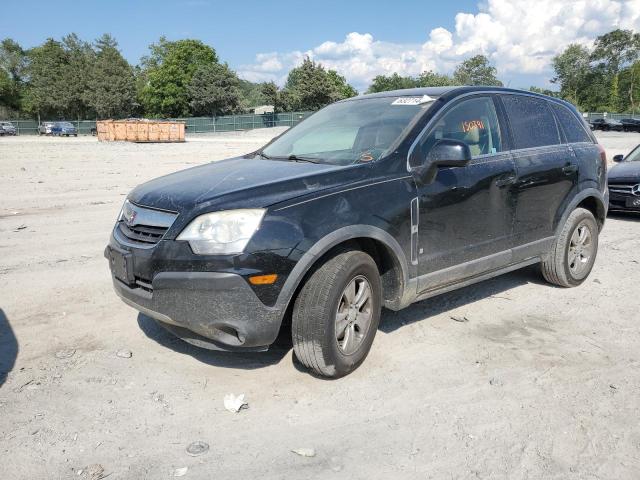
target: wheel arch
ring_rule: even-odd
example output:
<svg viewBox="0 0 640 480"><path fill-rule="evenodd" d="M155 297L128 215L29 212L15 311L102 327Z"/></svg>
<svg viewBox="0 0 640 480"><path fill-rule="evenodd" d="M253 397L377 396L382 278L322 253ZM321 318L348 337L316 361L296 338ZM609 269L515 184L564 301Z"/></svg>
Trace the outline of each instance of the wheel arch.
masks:
<svg viewBox="0 0 640 480"><path fill-rule="evenodd" d="M559 235L569 215L577 208L584 208L592 212L596 220L601 231L605 222L608 206L605 202L604 194L595 188L588 188L579 192L572 200L564 210L555 227L555 237Z"/></svg>
<svg viewBox="0 0 640 480"><path fill-rule="evenodd" d="M353 225L338 229L317 241L299 260L288 277L278 297L276 305L280 307L283 315L290 310L291 305L304 281L312 271L336 251L345 248L353 248L361 250L371 255L378 266L381 276L385 307L396 310L402 308L408 287L411 283L409 275L409 265L403 249L391 235L380 228L368 225Z"/></svg>

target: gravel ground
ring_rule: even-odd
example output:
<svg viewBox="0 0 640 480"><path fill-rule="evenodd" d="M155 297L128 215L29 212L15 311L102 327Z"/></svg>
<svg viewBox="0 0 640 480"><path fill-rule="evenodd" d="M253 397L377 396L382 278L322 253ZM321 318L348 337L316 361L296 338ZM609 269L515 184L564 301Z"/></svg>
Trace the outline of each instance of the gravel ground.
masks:
<svg viewBox="0 0 640 480"><path fill-rule="evenodd" d="M640 301L637 278L640 267L640 217L609 217L602 235L598 260L589 279L579 288L567 290L546 285L535 268L529 268L425 301L397 313L385 311L373 349L362 368L342 380L326 381L311 377L298 366L286 341L264 354L225 354L196 349L172 337L116 298L102 253L125 194L139 182L186 167L251 151L279 132L275 130L188 137L188 143L166 145L102 144L90 137L60 139L28 137L0 138L0 454L4 478L155 478L251 478L616 479L640 478ZM609 155L627 152L640 141L640 134L607 133L599 136ZM250 408L230 414L222 402L227 393L244 394ZM194 441L206 442L210 449L197 457L187 454L187 447ZM306 457L291 452L296 449L314 449L315 456Z"/></svg>

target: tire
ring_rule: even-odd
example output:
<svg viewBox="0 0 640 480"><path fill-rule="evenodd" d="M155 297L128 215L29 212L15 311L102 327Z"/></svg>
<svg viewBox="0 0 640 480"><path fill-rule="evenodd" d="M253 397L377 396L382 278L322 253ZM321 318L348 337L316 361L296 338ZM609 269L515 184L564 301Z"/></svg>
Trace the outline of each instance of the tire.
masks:
<svg viewBox="0 0 640 480"><path fill-rule="evenodd" d="M596 220L591 212L582 208L577 208L569 216L547 257L542 263L541 269L544 277L550 283L567 288L575 287L583 283L592 270L597 255L598 245L598 234L599 230Z"/></svg>
<svg viewBox="0 0 640 480"><path fill-rule="evenodd" d="M382 291L380 275L376 263L367 253L356 250L338 252L310 275L297 296L294 306L292 318L292 336L294 352L299 361L306 367L321 376L339 378L352 372L364 361L372 345L380 321ZM366 293L369 286L369 298L359 307L348 306L349 299L356 301L360 292ZM346 325L344 329L338 328L338 322Z"/></svg>

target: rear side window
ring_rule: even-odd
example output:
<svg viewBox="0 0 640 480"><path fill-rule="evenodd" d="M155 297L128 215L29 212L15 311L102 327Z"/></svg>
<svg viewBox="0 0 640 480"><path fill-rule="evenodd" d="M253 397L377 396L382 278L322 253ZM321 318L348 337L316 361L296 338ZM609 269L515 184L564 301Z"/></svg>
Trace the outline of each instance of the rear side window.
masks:
<svg viewBox="0 0 640 480"><path fill-rule="evenodd" d="M560 139L559 134L554 117L546 101L538 98L518 95L504 95L501 96L511 127L515 145L515 149L519 149L548 146L560 144Z"/></svg>
<svg viewBox="0 0 640 480"><path fill-rule="evenodd" d="M555 103L550 103L551 107L555 113L565 133L568 143L576 143L587 142L591 143L592 141L582 124L568 108Z"/></svg>

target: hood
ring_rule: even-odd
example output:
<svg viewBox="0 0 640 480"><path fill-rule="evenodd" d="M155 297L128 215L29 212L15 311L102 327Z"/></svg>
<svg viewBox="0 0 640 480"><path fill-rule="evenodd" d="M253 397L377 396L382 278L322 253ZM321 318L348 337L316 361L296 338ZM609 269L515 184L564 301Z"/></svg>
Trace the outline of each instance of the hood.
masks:
<svg viewBox="0 0 640 480"><path fill-rule="evenodd" d="M619 181L640 182L640 161L635 161L631 162L622 162L617 164L610 169L608 173L608 177L609 181Z"/></svg>
<svg viewBox="0 0 640 480"><path fill-rule="evenodd" d="M268 160L258 157L254 158L238 157L187 169L152 180L137 187L129 194L129 200L142 206L178 212L192 211L195 207L199 210L209 208L259 208L354 180L355 167L351 166L339 166L288 161ZM354 173L335 175L338 171L350 171Z"/></svg>

